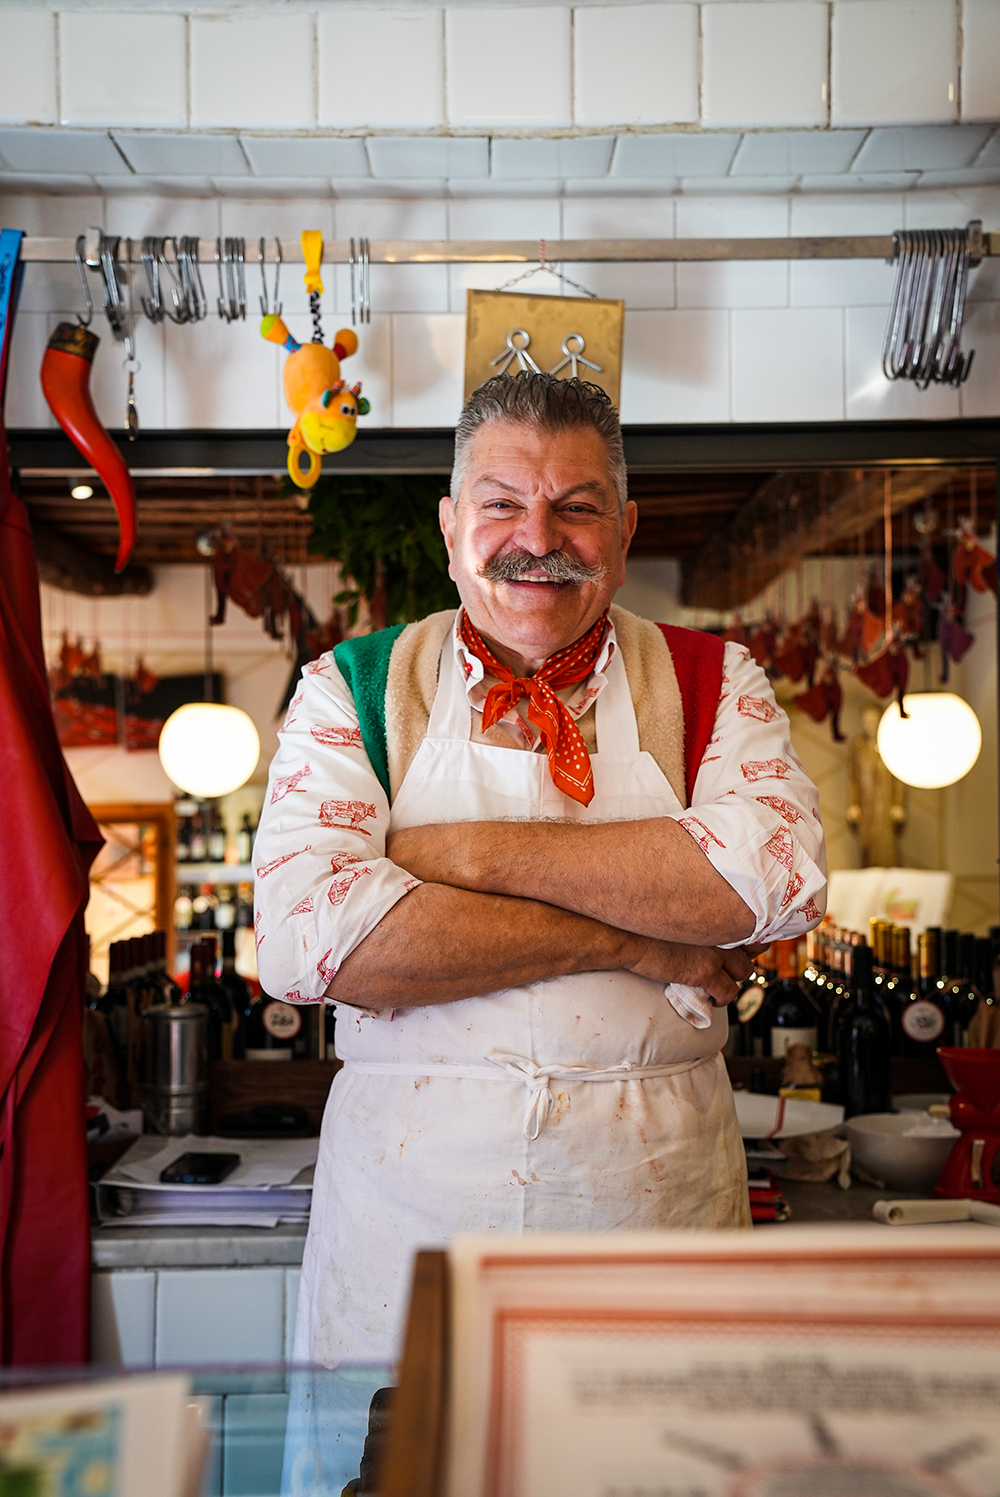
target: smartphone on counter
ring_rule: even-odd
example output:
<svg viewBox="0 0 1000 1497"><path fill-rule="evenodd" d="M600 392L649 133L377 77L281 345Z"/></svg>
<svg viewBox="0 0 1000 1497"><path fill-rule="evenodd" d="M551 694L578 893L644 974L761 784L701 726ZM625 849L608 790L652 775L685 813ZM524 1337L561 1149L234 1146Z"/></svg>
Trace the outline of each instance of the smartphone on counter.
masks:
<svg viewBox="0 0 1000 1497"><path fill-rule="evenodd" d="M160 1182L167 1184L200 1185L214 1185L219 1183L234 1171L240 1163L240 1155L236 1153L220 1152L185 1152L160 1172Z"/></svg>

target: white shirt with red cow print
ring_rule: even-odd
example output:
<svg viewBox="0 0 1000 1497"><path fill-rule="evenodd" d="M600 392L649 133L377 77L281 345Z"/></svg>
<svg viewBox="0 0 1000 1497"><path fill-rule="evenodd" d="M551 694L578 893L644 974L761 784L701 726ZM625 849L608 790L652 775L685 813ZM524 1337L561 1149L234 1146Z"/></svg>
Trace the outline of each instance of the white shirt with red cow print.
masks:
<svg viewBox="0 0 1000 1497"><path fill-rule="evenodd" d="M389 802L364 750L354 700L330 652L306 666L281 730L254 847L256 936L259 974L264 990L289 1002L319 1002L340 965L396 902L420 882L384 857L390 817ZM816 791L791 748L788 720L776 703L768 680L743 646L727 643L717 720L696 778L692 806L675 817L756 916L755 929L745 944L795 937L816 923L823 913L826 887L825 856ZM453 657L474 710L481 710L484 694L480 662L473 665L453 632ZM581 710L599 695L607 681L603 670L616 646L612 627L593 675L572 693ZM531 752L525 717L515 709L508 715L514 739Z"/></svg>

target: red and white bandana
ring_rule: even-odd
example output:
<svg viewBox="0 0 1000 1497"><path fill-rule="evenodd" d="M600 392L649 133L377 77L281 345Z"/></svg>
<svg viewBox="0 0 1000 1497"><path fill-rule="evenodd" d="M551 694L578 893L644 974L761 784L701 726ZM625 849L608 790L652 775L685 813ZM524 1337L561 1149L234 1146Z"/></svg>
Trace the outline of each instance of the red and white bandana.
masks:
<svg viewBox="0 0 1000 1497"><path fill-rule="evenodd" d="M588 751L574 719L555 691L583 682L594 669L604 641L608 617L607 609L588 632L565 648L552 655L533 677L515 677L512 671L498 661L464 610L459 634L463 645L499 683L488 690L483 707L483 731L497 723L523 696L528 698L528 720L537 727L548 756L551 777L557 788L587 806L594 795L593 773Z"/></svg>

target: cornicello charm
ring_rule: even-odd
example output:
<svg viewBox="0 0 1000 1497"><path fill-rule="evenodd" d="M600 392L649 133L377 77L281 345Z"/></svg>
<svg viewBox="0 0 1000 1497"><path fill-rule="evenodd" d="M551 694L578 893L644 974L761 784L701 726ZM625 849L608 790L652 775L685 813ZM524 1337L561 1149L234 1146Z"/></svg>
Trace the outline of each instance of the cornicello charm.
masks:
<svg viewBox="0 0 1000 1497"><path fill-rule="evenodd" d="M41 365L41 383L45 398L59 425L97 473L112 499L119 520L119 544L115 570L120 573L128 562L134 546L136 531L136 506L134 486L128 469L118 449L102 425L94 407L89 388L90 371L100 339L83 326L61 322L49 340Z"/></svg>
<svg viewBox="0 0 1000 1497"><path fill-rule="evenodd" d="M293 338L281 318L273 313L262 318L261 335L289 351L283 374L283 385L286 402L298 418L288 434L288 472L294 483L305 490L313 487L320 476L322 454L344 449L355 439L357 416L367 414L371 405L361 394L361 381L349 387L341 376L340 361L357 352L358 340L352 329L339 330L330 349L323 345L318 299L323 288L319 273L323 236L317 231L307 231L301 236L306 268L305 283L309 296L314 329L314 341L303 345ZM308 454L308 466L302 467L303 454Z"/></svg>

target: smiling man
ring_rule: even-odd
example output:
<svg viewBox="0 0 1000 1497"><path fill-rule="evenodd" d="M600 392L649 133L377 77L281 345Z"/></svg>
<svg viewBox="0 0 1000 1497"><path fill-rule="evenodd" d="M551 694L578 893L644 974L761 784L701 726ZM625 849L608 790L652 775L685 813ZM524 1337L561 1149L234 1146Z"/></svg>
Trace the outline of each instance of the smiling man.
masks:
<svg viewBox="0 0 1000 1497"><path fill-rule="evenodd" d="M751 967L746 948L802 933L822 917L826 866L815 791L791 750L787 721L747 650L689 630L660 628L613 606L635 527L616 412L595 386L528 373L491 380L472 395L458 423L452 489L439 514L461 608L345 644L307 666L281 734L255 848L259 975L266 990L291 1002L336 1002L339 1072L325 1113L299 1301L295 1358L310 1361L381 1360L397 1353L413 1251L466 1231L749 1226L744 1155L723 1058L727 1005Z"/></svg>

